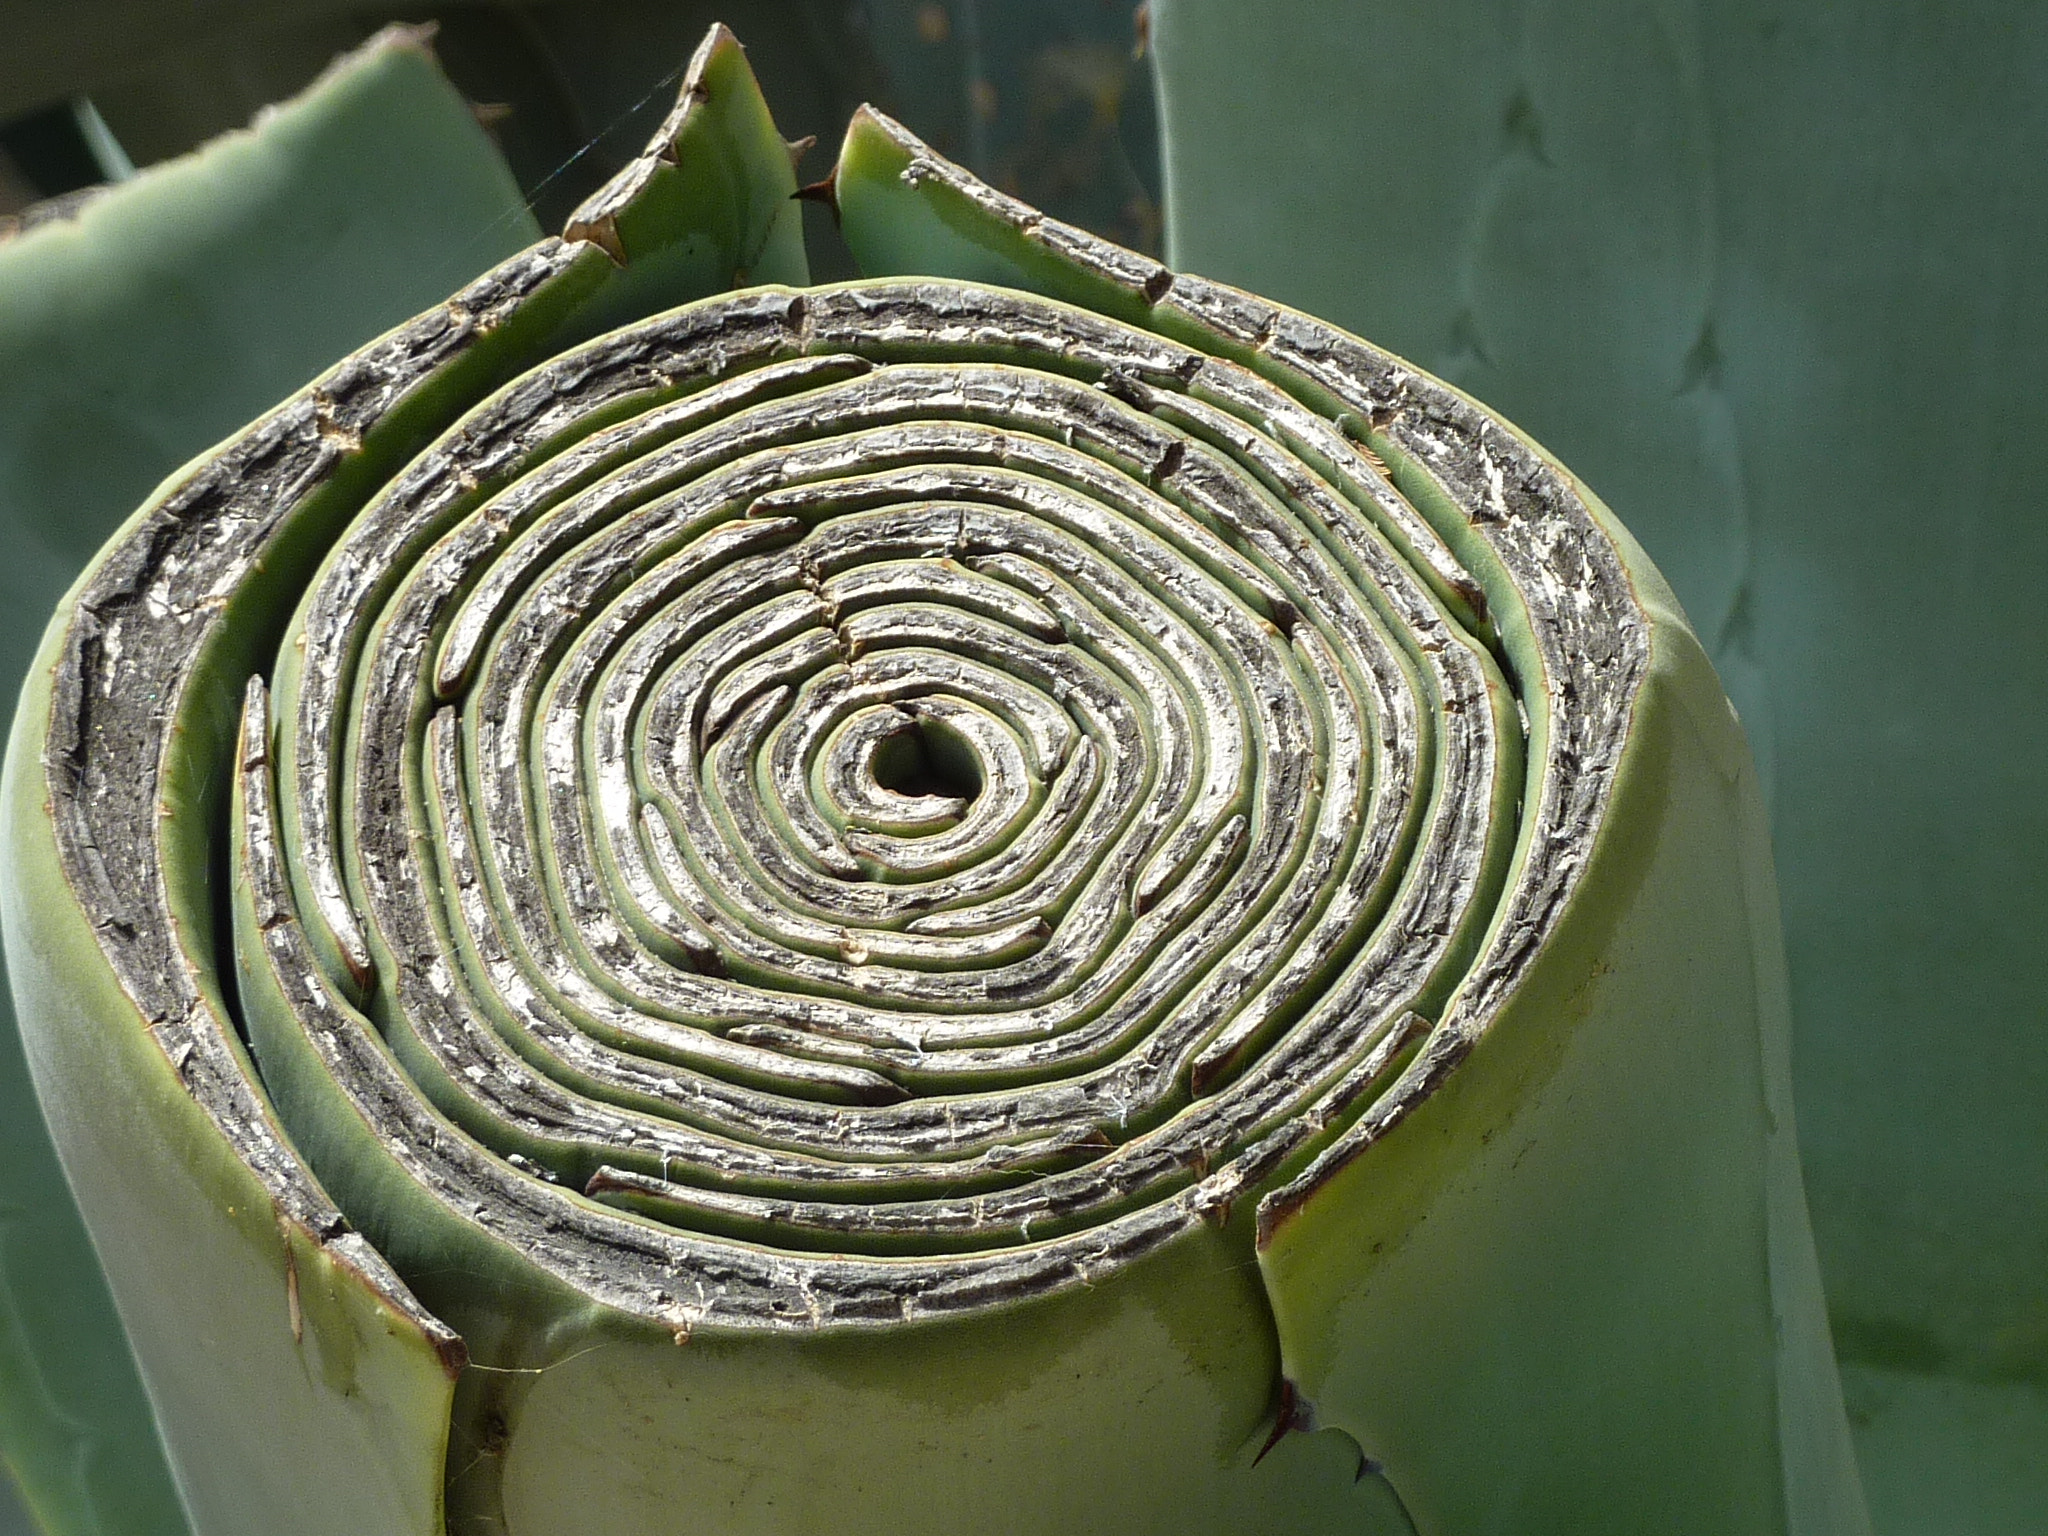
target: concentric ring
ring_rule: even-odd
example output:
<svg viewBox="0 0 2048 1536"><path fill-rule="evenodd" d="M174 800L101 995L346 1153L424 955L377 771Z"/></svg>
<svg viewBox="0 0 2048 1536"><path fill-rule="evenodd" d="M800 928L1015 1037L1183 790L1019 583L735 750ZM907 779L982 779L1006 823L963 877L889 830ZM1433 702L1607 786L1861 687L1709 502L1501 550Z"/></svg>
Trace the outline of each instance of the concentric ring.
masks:
<svg viewBox="0 0 2048 1536"><path fill-rule="evenodd" d="M339 1095L424 1195L590 1297L674 1329L874 1326L978 1309L1090 1280L1256 1199L1271 1221L1451 1071L1542 941L1594 831L1645 653L1644 624L1608 538L1561 474L1478 409L1356 340L1217 286L1171 275L1031 215L1029 234L1143 296L1149 327L1007 289L919 279L735 292L646 320L520 371L444 431L381 460L364 448L423 371L501 328L569 246L540 247L330 379L228 450L97 578L108 590L82 605L49 766L77 866L140 828L122 764L174 751L121 714L153 666L164 697L238 671L250 677L235 794L241 992L286 1006L211 1006L205 977L149 960L178 944L171 882L101 941L211 1078L216 1116L245 1125L216 1012L237 1014L298 1148L324 1176L321 1130L293 1118L309 1091ZM219 654L211 618L261 589L288 517L347 468L376 478L305 587L273 657ZM276 1179L304 1192L279 1145Z"/></svg>

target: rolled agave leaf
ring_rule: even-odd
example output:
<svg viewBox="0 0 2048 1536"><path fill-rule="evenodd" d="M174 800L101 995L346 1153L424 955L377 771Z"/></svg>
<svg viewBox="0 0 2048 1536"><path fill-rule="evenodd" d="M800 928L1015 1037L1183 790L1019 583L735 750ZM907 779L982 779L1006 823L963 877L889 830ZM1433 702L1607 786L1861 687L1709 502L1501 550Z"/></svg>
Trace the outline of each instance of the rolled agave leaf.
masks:
<svg viewBox="0 0 2048 1536"><path fill-rule="evenodd" d="M7 939L40 1090L135 1343L199 1532L802 1532L1851 1531L1854 1507L1789 1134L1775 912L1745 746L1711 671L1648 562L1586 490L1498 417L1354 336L1099 241L984 187L875 112L855 117L828 188L865 279L806 287L789 159L729 33L707 38L664 131L567 226L346 361L164 486L84 576L54 623L15 728L6 781Z"/></svg>

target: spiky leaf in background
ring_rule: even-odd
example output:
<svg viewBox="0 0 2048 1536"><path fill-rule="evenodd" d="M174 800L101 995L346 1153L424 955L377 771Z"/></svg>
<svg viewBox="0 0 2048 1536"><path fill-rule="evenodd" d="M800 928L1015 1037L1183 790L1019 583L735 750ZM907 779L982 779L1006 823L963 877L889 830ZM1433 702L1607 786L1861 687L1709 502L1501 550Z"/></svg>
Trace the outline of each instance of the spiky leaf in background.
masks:
<svg viewBox="0 0 2048 1536"><path fill-rule="evenodd" d="M1773 901L1746 752L1698 647L1641 553L1564 470L1452 390L1327 327L1109 245L991 191L873 112L855 116L830 187L866 283L740 290L580 344L593 330L741 282L805 282L787 152L729 35L711 36L658 137L567 225L346 361L165 483L76 586L33 673L9 762L7 929L39 1079L203 1531L425 1531L461 1528L638 1533L714 1508L741 1530L1345 1529L1857 1532L1860 1527L1792 1149ZM577 727L591 688L647 721Z"/></svg>
<svg viewBox="0 0 2048 1536"><path fill-rule="evenodd" d="M1350 4L1153 0L1172 260L1337 318L1467 387L1533 431L1597 484L1669 574L1758 743L1772 806L1791 962L1802 1139L1827 1289L1877 1527L1890 1536L2022 1536L2048 1511L2048 795L2048 656L2034 612L2048 557L2040 488L2048 478L2048 14L2016 3Z"/></svg>

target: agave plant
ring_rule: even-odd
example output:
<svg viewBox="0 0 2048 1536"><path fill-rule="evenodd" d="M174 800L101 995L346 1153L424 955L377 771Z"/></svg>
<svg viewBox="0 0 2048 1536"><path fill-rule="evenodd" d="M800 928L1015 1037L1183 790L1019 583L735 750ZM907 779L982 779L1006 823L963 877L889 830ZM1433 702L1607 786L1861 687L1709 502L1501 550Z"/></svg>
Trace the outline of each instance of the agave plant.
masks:
<svg viewBox="0 0 2048 1536"><path fill-rule="evenodd" d="M197 1532L956 1531L1861 1531L1792 1129L1776 903L1753 768L1720 684L1659 575L1598 499L1522 433L1436 378L1326 323L1116 247L988 188L876 111L857 113L824 184L862 278L810 284L792 162L734 38L710 34L656 140L567 222L350 356L163 483L76 582L29 676L3 784L8 962L35 1083L146 1384L184 1508Z"/></svg>
<svg viewBox="0 0 2048 1536"><path fill-rule="evenodd" d="M2048 237L2048 35L2041 12L2005 5L1767 5L1451 7L1157 0L1152 9L1172 258L1368 334L1512 415L1600 489L1665 570L1742 714L1767 784L1790 953L1803 1159L1830 1312L1875 1525L1889 1535L2029 1536L2048 1507L2048 893L2037 851L2048 839L2048 713L2011 702L2048 697L2048 657L2031 610L2048 558L2037 488L2048 469L2048 267L2030 256ZM1956 636L1996 662L1958 663Z"/></svg>

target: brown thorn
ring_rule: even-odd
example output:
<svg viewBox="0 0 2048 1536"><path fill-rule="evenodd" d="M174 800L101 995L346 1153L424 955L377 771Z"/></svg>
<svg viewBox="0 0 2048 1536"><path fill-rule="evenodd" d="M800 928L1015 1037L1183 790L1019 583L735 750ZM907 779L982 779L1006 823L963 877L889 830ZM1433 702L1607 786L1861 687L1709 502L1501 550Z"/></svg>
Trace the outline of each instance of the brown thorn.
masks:
<svg viewBox="0 0 2048 1536"><path fill-rule="evenodd" d="M811 133L792 140L784 140L785 147L790 156L793 169L808 152L818 142L817 135Z"/></svg>
<svg viewBox="0 0 2048 1536"><path fill-rule="evenodd" d="M582 241L595 245L606 252L616 264L622 267L626 265L626 255L612 215L606 214L594 220L573 222L565 228L563 238L570 242Z"/></svg>
<svg viewBox="0 0 2048 1536"><path fill-rule="evenodd" d="M1291 1427L1291 1412L1295 1389L1291 1381L1283 1381L1281 1406L1269 1435L1254 1458L1253 1467L1257 1466L1285 1436Z"/></svg>
<svg viewBox="0 0 2048 1536"><path fill-rule="evenodd" d="M836 192L837 167L821 180L798 187L791 195L795 199L817 202L824 205L831 211L836 227L839 223L841 215Z"/></svg>
<svg viewBox="0 0 2048 1536"><path fill-rule="evenodd" d="M1252 1462L1255 1468L1289 1432L1308 1428L1308 1421L1295 1384L1290 1378L1282 1377L1280 1399L1273 1429Z"/></svg>

